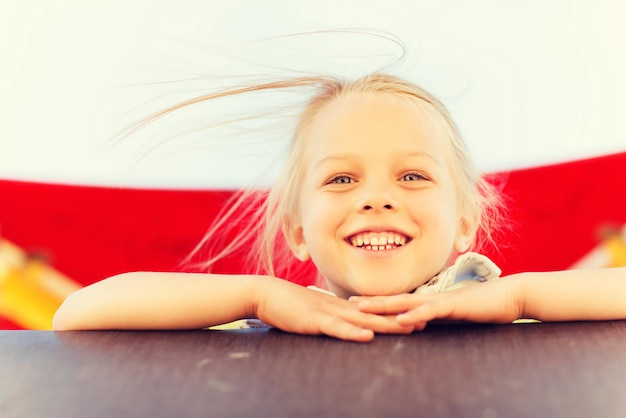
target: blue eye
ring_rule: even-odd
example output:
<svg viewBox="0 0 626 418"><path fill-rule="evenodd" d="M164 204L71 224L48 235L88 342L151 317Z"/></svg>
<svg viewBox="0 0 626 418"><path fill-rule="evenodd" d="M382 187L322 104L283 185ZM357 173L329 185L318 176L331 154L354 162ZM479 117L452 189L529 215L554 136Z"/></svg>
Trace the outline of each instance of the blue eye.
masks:
<svg viewBox="0 0 626 418"><path fill-rule="evenodd" d="M423 180L427 179L422 175L417 173L408 173L404 175L400 178L404 181L416 181Z"/></svg>
<svg viewBox="0 0 626 418"><path fill-rule="evenodd" d="M329 181L329 184L347 184L352 183L355 181L350 177L345 175L341 175L333 178Z"/></svg>

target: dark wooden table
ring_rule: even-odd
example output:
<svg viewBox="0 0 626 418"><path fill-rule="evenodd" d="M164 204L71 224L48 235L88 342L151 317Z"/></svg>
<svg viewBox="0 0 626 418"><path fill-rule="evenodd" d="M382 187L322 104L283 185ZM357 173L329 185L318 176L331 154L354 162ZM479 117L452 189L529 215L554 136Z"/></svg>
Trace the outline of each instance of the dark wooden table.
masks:
<svg viewBox="0 0 626 418"><path fill-rule="evenodd" d="M152 332L103 332L0 331L0 418L58 417L307 417L393 417L410 416L433 417L626 417L626 321L589 323L532 324L497 326L465 325L441 325L407 336L379 336L370 344L349 343L328 338L291 335L275 330Z"/></svg>

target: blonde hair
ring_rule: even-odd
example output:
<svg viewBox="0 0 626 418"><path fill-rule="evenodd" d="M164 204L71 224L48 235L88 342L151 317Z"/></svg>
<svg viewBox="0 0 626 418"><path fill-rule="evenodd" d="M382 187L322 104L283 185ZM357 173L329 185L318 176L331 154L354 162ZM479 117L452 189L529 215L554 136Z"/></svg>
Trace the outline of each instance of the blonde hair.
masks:
<svg viewBox="0 0 626 418"><path fill-rule="evenodd" d="M219 215L203 239L194 250L192 256L202 253L210 242L211 248L207 259L201 263L205 270L210 270L213 265L236 251L253 244L253 249L248 252L247 270L251 273L285 277L294 268L295 258L291 253L281 228L294 222L300 211L298 188L307 170L306 146L309 129L323 108L334 100L359 94L379 94L403 100L438 123L449 143L450 169L457 180L459 203L464 211L477 221L478 228L472 249L477 250L487 243L493 243L492 233L499 222L502 207L499 193L493 185L477 172L457 128L445 106L431 94L414 84L394 76L376 73L351 81L342 80L332 77L302 77L264 83L222 91L194 98L168 108L141 121L139 128L163 116L196 103L233 95L268 90L313 87L315 92L300 114L291 142L287 163L268 193L255 189L246 189L236 193ZM224 242L218 242L228 228L237 228L239 232L237 236Z"/></svg>

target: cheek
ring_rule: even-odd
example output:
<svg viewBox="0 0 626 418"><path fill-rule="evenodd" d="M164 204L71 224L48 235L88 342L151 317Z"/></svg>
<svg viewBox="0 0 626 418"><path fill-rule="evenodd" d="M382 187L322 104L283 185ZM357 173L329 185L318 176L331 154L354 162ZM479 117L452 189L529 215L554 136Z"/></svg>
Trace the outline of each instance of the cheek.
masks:
<svg viewBox="0 0 626 418"><path fill-rule="evenodd" d="M316 233L323 224L324 219L323 212L323 206L319 199L317 199L309 193L308 193L300 199L300 218L303 232L307 242L311 242L310 240L316 237Z"/></svg>
<svg viewBox="0 0 626 418"><path fill-rule="evenodd" d="M432 194L418 196L414 197L407 202L412 217L423 232L435 233L447 241L449 237L454 235L458 224L458 218L456 200L451 198L449 194L441 193L430 193Z"/></svg>
<svg viewBox="0 0 626 418"><path fill-rule="evenodd" d="M311 199L303 200L301 223L303 229L303 233L308 247L312 255L327 251L336 241L342 239L343 226L348 216L347 207L342 201L334 196L325 195L320 193Z"/></svg>
<svg viewBox="0 0 626 418"><path fill-rule="evenodd" d="M316 199L311 199L307 202L304 202L305 205L302 210L302 223L305 234L316 236L321 232L325 232L329 229L335 227L338 219L338 207L330 202L329 203L327 198L321 196Z"/></svg>

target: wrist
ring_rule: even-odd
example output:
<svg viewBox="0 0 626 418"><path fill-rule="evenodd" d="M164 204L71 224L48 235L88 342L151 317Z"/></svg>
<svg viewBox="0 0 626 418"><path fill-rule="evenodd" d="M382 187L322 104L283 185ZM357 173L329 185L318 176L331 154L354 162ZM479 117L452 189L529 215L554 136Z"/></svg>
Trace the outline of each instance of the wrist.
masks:
<svg viewBox="0 0 626 418"><path fill-rule="evenodd" d="M263 312L265 306L267 302L268 287L271 287L272 282L277 279L274 277L262 275L253 275L247 276L246 285L247 302L246 307L246 314L248 318L262 319L259 316L259 312Z"/></svg>
<svg viewBox="0 0 626 418"><path fill-rule="evenodd" d="M510 288L509 290L509 294L512 299L512 302L516 308L517 314L517 319L531 319L531 314L529 313L528 298L528 286L532 280L531 273L525 273L519 273L508 276L503 279L507 281Z"/></svg>

